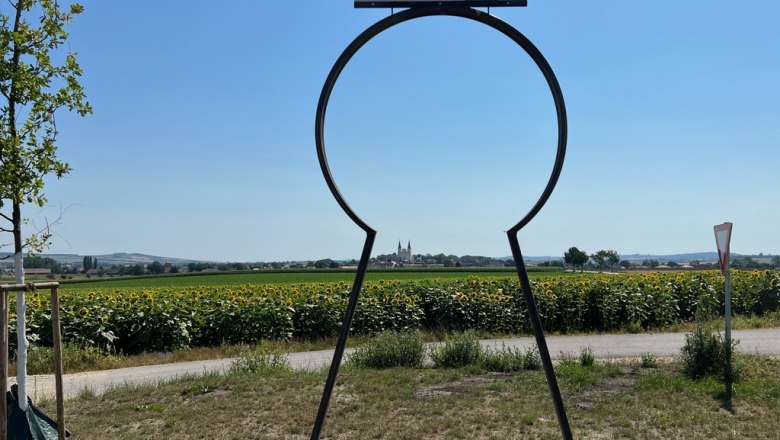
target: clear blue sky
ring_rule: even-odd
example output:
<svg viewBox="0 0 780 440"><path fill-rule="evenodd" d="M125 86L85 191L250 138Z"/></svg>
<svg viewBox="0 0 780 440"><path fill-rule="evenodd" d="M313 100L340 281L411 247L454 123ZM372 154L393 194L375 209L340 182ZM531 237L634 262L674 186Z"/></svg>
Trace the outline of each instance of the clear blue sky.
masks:
<svg viewBox="0 0 780 440"><path fill-rule="evenodd" d="M359 257L364 236L331 198L317 164L313 132L314 116L320 88L335 59L352 39L390 11L352 9L352 1L239 1L225 2L85 0L86 11L71 24L70 48L78 52L94 116L83 119L63 113L58 118L60 155L72 165L73 173L62 181L48 180L49 207L42 211L27 207L27 216L55 218L61 206L67 209L49 252L94 255L121 251L210 260L259 261ZM528 8L496 8L492 10L533 40L553 66L565 95L570 125L567 160L557 189L541 214L519 236L525 255L560 255L572 245L588 251L614 249L621 253L673 253L715 250L712 226L727 220L735 223L732 250L739 253L780 253L780 31L780 4L776 1L601 1L587 2L530 0ZM414 253L510 255L504 231L526 213L546 182L555 152L555 118L550 93L524 53L495 31L462 19L439 17L410 22L386 32L366 46L345 70L331 100L326 127L328 151L335 178L349 202L379 233L373 254L393 252L399 240L411 240Z"/></svg>

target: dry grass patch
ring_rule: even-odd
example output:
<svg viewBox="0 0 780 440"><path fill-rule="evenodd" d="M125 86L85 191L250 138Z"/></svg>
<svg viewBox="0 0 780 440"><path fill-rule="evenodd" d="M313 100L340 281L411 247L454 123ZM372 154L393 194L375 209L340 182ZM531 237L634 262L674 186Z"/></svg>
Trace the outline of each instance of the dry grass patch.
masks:
<svg viewBox="0 0 780 440"><path fill-rule="evenodd" d="M560 435L543 372L488 373L473 367L455 370L393 368L380 371L347 369L340 376L332 401L323 439L493 439L522 438L559 439ZM614 438L640 439L663 438L721 439L734 438L775 438L780 414L780 359L745 357L745 378L736 386L732 412L726 411L721 397L722 385L713 380L690 381L682 376L676 363L663 363L659 368L644 369L637 363L598 363L590 368L576 364L559 370L559 377L575 438L595 439ZM66 406L68 426L78 439L206 438L287 439L308 439L324 383L325 373L281 372L263 375L228 375L186 379L153 387L120 387L101 396L70 400ZM41 402L47 412L53 413L53 402Z"/></svg>

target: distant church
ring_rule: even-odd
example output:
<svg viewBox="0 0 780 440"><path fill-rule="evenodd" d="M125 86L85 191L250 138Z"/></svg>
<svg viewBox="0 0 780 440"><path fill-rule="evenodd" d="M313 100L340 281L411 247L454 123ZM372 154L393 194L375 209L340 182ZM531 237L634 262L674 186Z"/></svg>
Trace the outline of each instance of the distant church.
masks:
<svg viewBox="0 0 780 440"><path fill-rule="evenodd" d="M399 239L397 254L398 258L400 262L404 262L413 263L414 261L410 241L408 243L407 248L402 248L400 240Z"/></svg>

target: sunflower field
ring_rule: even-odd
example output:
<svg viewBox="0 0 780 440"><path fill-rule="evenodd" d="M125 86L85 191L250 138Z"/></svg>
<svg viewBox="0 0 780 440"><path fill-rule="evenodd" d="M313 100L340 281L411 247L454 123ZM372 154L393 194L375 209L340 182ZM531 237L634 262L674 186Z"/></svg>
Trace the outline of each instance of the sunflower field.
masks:
<svg viewBox="0 0 780 440"><path fill-rule="evenodd" d="M347 305L350 282L158 288L151 289L61 290L61 317L65 341L128 353L169 350L184 347L257 342L264 339L313 339L336 336ZM717 272L661 272L642 274L589 274L532 279L532 287L545 330L554 332L605 331L637 326L647 329L694 319L699 303L705 303L714 314L723 314L723 277ZM450 331L471 329L504 334L530 333L531 329L525 302L516 277L474 278L452 280L375 281L365 283L351 331L356 334L373 334L386 330L422 329ZM732 271L733 310L736 315L759 315L780 309L780 273L772 271ZM51 313L46 291L28 294L28 336L44 346L51 343ZM11 325L15 325L15 314L12 306Z"/></svg>

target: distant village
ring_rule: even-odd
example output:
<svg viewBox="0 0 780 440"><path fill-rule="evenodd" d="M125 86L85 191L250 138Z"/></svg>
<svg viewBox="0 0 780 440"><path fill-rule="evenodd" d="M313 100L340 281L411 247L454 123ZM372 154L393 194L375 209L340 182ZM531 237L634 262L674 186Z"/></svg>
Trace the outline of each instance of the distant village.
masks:
<svg viewBox="0 0 780 440"><path fill-rule="evenodd" d="M68 255L57 258L43 255L28 256L24 258L24 270L26 276L67 279L75 276L80 278L149 275L187 273L202 273L232 271L338 269L348 270L357 268L358 260L335 260L328 258L317 260L244 263L191 261L178 259L174 262L150 260L155 257L139 254L112 254L100 257ZM602 250L589 255L572 246L562 257L530 257L525 262L528 267L543 267L567 269L610 271L639 270L680 270L713 269L717 267L717 253L682 254L672 257L641 257L636 255L619 256L616 251ZM375 269L442 267L449 268L492 267L514 267L513 259L470 255L424 254L414 254L410 239L404 247L399 239L395 252L378 255L370 260L369 267ZM755 255L733 255L731 266L738 269L780 268L780 256L759 254ZM7 257L0 261L0 275L13 276L13 260ZM698 258L684 258L690 256Z"/></svg>

